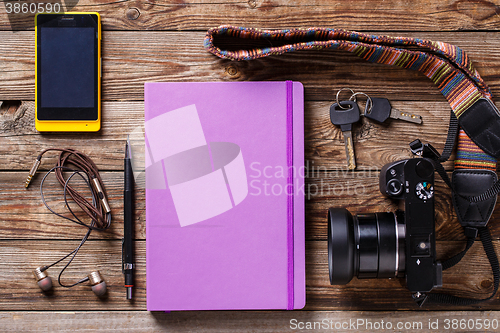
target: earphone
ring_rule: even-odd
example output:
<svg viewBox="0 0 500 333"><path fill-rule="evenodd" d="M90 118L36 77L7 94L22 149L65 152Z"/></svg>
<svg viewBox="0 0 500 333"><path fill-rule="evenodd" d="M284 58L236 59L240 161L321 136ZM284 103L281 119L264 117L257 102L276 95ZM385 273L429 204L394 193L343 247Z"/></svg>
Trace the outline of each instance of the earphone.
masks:
<svg viewBox="0 0 500 333"><path fill-rule="evenodd" d="M45 273L45 270L41 270L44 268L42 267L37 267L33 272L34 275L38 285L42 291L46 292L52 289L52 281L50 277Z"/></svg>
<svg viewBox="0 0 500 333"><path fill-rule="evenodd" d="M105 296L107 289L106 283L97 269L75 283L68 285L62 283L61 278L62 274L71 263L82 246L88 238L92 230L103 231L110 227L111 219L111 212L97 167L89 157L82 153L72 149L68 149L50 148L45 150L37 157L35 162L29 173L25 186L27 188L41 163L42 156L45 152L53 150L60 152L59 158L57 164L44 175L40 185L40 192L42 201L49 211L60 217L88 228L87 232L78 246L68 254L50 265L37 267L33 272L37 284L43 292L47 292L51 290L53 286L52 279L47 273L47 269L57 264L71 256L68 262L60 272L58 278L59 285L66 288L70 288L89 281L93 292L100 297ZM46 179L53 171L58 181L63 187L63 194L66 207L74 218L71 218L57 213L49 206L45 200L43 192L43 186ZM80 193L71 187L69 183L76 174L81 177L89 189L93 200L90 202ZM71 197L76 204L92 219L89 225L80 220L69 206L67 194ZM65 180L63 171L69 171L71 174ZM79 169L73 169L66 165L73 165Z"/></svg>
<svg viewBox="0 0 500 333"><path fill-rule="evenodd" d="M92 291L98 296L100 297L104 296L107 290L107 286L101 275L99 271L95 271L90 273L87 277L80 280L77 284L84 283L82 282L90 281ZM33 272L38 285L42 291L47 292L52 289L52 281L51 277L46 274L46 267L37 267Z"/></svg>

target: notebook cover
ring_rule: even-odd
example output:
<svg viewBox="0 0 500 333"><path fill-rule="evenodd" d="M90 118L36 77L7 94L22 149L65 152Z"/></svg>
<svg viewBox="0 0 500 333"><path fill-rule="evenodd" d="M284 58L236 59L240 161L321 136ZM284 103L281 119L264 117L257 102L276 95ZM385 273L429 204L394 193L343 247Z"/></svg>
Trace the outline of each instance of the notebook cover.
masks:
<svg viewBox="0 0 500 333"><path fill-rule="evenodd" d="M304 177L304 142L303 87L299 82L217 82L145 83L146 178L146 233L147 307L148 311L263 309L297 309L305 306Z"/></svg>

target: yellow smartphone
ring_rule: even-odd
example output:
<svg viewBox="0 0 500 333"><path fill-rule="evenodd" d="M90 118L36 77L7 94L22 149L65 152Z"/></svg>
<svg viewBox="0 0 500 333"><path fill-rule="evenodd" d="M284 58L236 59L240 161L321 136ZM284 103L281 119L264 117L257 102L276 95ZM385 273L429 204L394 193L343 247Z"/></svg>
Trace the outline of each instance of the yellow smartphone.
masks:
<svg viewBox="0 0 500 333"><path fill-rule="evenodd" d="M96 12L70 12L66 13L40 13L35 16L36 48L35 66L36 70L35 99L36 110L35 117L35 128L41 132L92 132L99 131L101 126L101 59L101 22L100 15Z"/></svg>

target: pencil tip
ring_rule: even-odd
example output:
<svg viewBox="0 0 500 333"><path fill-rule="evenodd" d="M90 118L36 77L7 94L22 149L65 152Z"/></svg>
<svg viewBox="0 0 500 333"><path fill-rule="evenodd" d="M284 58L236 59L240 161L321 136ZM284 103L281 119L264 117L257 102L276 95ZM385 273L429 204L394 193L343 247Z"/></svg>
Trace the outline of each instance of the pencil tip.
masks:
<svg viewBox="0 0 500 333"><path fill-rule="evenodd" d="M125 152L126 158L129 158L130 156L130 141L129 136L128 134L127 138L125 150L126 150Z"/></svg>

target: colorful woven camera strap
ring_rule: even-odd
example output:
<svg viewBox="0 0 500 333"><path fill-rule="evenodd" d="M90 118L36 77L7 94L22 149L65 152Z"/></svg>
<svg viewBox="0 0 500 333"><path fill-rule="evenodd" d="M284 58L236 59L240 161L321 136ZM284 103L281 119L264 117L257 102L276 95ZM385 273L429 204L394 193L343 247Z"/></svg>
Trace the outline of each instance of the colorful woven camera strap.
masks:
<svg viewBox="0 0 500 333"><path fill-rule="evenodd" d="M222 26L208 30L204 43L205 48L211 53L223 59L236 60L250 60L302 50L335 49L350 52L363 59L370 62L397 66L421 72L435 84L450 104L452 111L449 133L443 154L435 160L442 163L449 158L454 147L459 122L462 127L459 131L458 147L455 163L455 170L471 169L496 171L497 158L500 158L500 135L499 131L500 113L493 103L490 89L473 66L467 54L457 46L441 42L405 37L376 36L338 29L318 28L279 30L266 30L228 26ZM421 306L428 298L432 301L457 305L469 305L493 298L498 289L500 280L498 260L492 244L489 230L486 226L479 228L464 228L468 239L466 249L443 263L443 270L457 264L472 245L478 232L491 265L494 277L494 290L490 297L483 299L462 298L444 294L431 294L416 302ZM471 202L477 202L496 196L500 190L500 180L486 192L476 196L466 198ZM439 163L441 170L440 174L451 187L451 183L445 171ZM490 112L484 118L480 108L489 108ZM249 48L237 49L233 45L249 44ZM227 45L231 49L223 49L217 45Z"/></svg>
<svg viewBox="0 0 500 333"><path fill-rule="evenodd" d="M207 50L220 58L234 60L249 60L301 50L322 49L336 49L350 52L367 61L377 63L397 66L419 71L433 81L448 101L457 119L466 110L481 98L485 98L491 100L492 96L489 88L474 68L467 54L459 48L453 45L445 43L405 37L376 36L336 29L320 28L281 30L265 30L226 26L222 26L208 31L204 43ZM459 151L455 164L456 168L496 170L496 158L487 154L480 148L461 130L459 136ZM216 45L216 39L223 36L254 41L262 41L268 45L274 43L280 46L235 50L224 50Z"/></svg>

